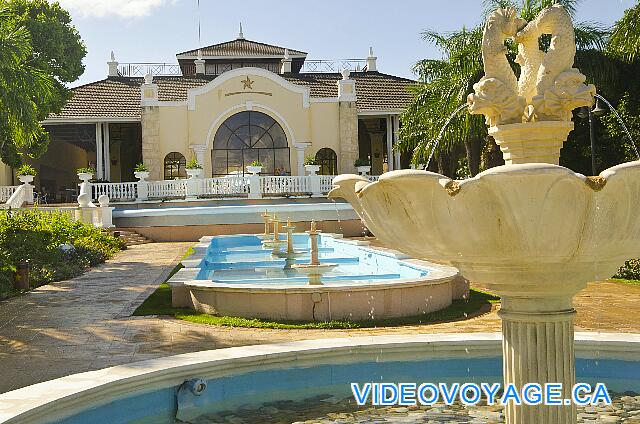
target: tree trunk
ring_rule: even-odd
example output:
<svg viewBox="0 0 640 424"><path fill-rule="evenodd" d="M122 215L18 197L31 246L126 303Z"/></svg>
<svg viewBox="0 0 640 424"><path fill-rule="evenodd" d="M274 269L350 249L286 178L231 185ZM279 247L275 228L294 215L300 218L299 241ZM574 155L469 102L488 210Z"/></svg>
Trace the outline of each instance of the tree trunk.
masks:
<svg viewBox="0 0 640 424"><path fill-rule="evenodd" d="M472 177L478 174L480 170L481 160L481 140L478 138L472 137L466 139L464 143L465 150L468 167L470 173Z"/></svg>
<svg viewBox="0 0 640 424"><path fill-rule="evenodd" d="M484 148L482 152L482 168L485 170L498 166L504 165L505 163L503 158L502 153L492 136L488 136Z"/></svg>

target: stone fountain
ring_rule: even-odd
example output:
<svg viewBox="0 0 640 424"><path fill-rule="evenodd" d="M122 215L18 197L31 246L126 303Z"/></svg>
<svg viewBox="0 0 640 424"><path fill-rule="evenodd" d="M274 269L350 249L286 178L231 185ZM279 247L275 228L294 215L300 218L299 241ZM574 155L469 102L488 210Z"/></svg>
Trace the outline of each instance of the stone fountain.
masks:
<svg viewBox="0 0 640 424"><path fill-rule="evenodd" d="M269 239L272 235L270 230L271 216L268 212L268 210L265 210L261 215L262 218L264 223L264 233L262 234L258 234L257 237L263 240Z"/></svg>
<svg viewBox="0 0 640 424"><path fill-rule="evenodd" d="M560 149L573 127L572 109L593 104L595 89L573 65L576 48L574 31L570 16L562 6L555 5L544 10L531 23L520 19L513 9L499 9L489 16L485 27L482 47L485 75L474 87L475 91L468 99L470 113L485 114L489 130L502 150L506 165L488 170L468 180L456 181L435 173L416 170L393 171L382 176L375 184L355 175L336 176L330 197L348 200L372 232L387 246L417 257L452 264L468 279L482 284L503 298L500 313L502 319L504 380L520 388L527 383L562 383L566 399L575 381L573 296L589 282L609 278L627 258L640 256L640 221L636 218L640 203L640 162L625 163L609 169L594 177L586 177L558 165ZM506 423L576 423L575 405L549 406L516 406L510 403L505 409ZM518 62L523 70L518 80L508 62L504 42L509 37L518 43ZM551 45L546 53L539 49L538 39L544 34L551 34Z"/></svg>
<svg viewBox="0 0 640 424"><path fill-rule="evenodd" d="M268 248L272 248L274 255L278 254L283 246L287 244L287 240L280 240L280 222L277 215L275 213L270 220L273 224L273 229L272 238L266 238L262 240L262 246Z"/></svg>
<svg viewBox="0 0 640 424"><path fill-rule="evenodd" d="M294 237L293 232L296 227L292 224L289 218L286 225L282 228L286 231L287 235L286 240L287 247L286 251L280 251L275 255L281 258L285 258L287 261L287 265L286 267L290 268L290 266L294 261L296 257L308 253L304 250L298 250L294 249Z"/></svg>
<svg viewBox="0 0 640 424"><path fill-rule="evenodd" d="M320 263L319 258L318 237L320 233L317 229L315 220L311 222L310 231L307 231L310 239L310 264L296 264L292 265L292 268L308 276L310 285L322 285L321 279L322 275L337 267L337 264L325 263Z"/></svg>

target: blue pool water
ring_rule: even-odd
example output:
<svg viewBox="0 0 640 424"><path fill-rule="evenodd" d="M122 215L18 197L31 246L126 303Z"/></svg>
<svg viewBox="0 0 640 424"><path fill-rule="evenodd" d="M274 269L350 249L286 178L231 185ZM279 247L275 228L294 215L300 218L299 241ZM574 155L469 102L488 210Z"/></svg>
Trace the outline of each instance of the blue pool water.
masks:
<svg viewBox="0 0 640 424"><path fill-rule="evenodd" d="M207 388L192 407L195 416L223 410L232 410L249 405L258 405L276 400L297 400L328 392L335 396L350 396L350 382L366 383L374 380L388 382L478 382L502 382L502 361L500 357L464 359L439 359L380 362L373 358L355 363L326 365L258 371L209 380ZM122 424L172 423L177 409L176 395L178 387L170 388L133 395L78 414L58 422L65 424L105 423ZM593 384L597 382L605 383L610 391L621 393L627 391L640 392L640 365L639 361L578 359L576 361L577 381Z"/></svg>
<svg viewBox="0 0 640 424"><path fill-rule="evenodd" d="M298 272L290 265L310 263L310 242L308 234L294 234L294 246L297 256L288 259L272 253L272 249L263 247L259 237L252 235L241 235L216 237L212 240L201 266L197 279L229 284L308 284L308 277ZM430 273L428 269L406 263L389 254L325 235L319 237L319 258L321 263L329 263L339 265L322 276L322 282L327 285L338 284L348 281L354 284L362 284L399 279L416 279L425 277ZM282 248L283 254L286 250L285 244Z"/></svg>

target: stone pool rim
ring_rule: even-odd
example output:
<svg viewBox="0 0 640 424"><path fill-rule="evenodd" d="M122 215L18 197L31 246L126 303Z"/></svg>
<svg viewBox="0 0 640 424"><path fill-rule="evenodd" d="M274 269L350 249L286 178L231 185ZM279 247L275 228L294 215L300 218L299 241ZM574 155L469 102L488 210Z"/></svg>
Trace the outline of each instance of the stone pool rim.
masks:
<svg viewBox="0 0 640 424"><path fill-rule="evenodd" d="M198 352L165 357L67 376L0 394L0 423L21 423L40 424L68 416L134 393L147 392L180 385L186 379L196 376L208 379L241 374L257 370L294 367L309 365L357 362L358 356L370 354L383 355L382 362L406 358L418 352L431 358L480 358L501 355L501 333L459 333L455 334L428 334L375 336L309 340L283 343L238 347ZM613 359L638 361L640 357L640 333L610 333L576 332L576 356L580 358Z"/></svg>

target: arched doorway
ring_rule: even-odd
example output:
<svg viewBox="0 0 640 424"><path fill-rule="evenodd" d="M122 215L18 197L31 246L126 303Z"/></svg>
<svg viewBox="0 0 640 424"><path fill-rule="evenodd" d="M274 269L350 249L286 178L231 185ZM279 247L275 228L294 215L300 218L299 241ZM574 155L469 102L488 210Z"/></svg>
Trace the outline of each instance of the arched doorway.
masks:
<svg viewBox="0 0 640 424"><path fill-rule="evenodd" d="M319 175L337 175L337 157L336 152L329 148L322 148L316 153L315 158L317 163L320 167Z"/></svg>
<svg viewBox="0 0 640 424"><path fill-rule="evenodd" d="M186 161L185 156L178 152L171 152L165 156L164 161L164 180L171 180L183 178L186 178Z"/></svg>
<svg viewBox="0 0 640 424"><path fill-rule="evenodd" d="M243 175L247 166L257 160L263 164L263 175L290 175L290 154L287 139L283 128L269 115L256 111L244 111L233 115L223 122L215 134L212 152L212 176Z"/></svg>

